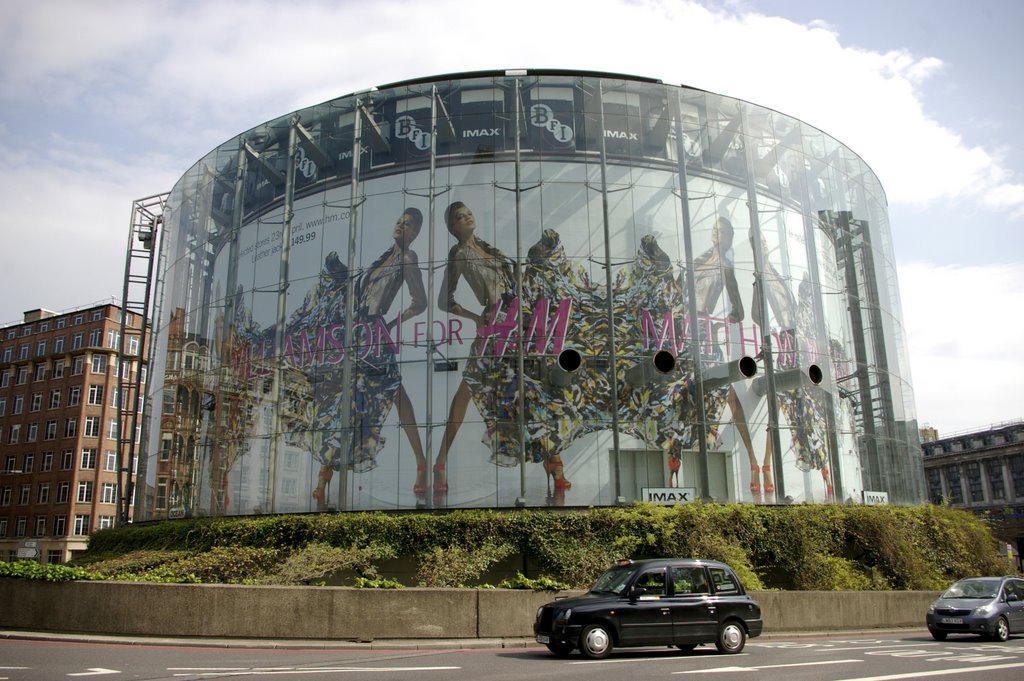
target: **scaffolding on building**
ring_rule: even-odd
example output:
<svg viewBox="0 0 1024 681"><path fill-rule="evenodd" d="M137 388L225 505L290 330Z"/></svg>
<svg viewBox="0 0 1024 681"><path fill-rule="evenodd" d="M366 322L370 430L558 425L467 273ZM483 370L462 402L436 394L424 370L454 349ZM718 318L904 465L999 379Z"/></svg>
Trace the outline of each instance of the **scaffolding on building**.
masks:
<svg viewBox="0 0 1024 681"><path fill-rule="evenodd" d="M153 302L160 299L154 294L152 285L155 260L159 252L158 241L168 192L134 200L126 249L118 359L118 398L117 421L118 443L118 524L123 525L131 521L131 509L134 499L135 479L140 449L146 437L142 427L147 407L143 386L146 366L150 365L151 343L147 343L147 333L151 323ZM133 316L138 316L139 325L127 323Z"/></svg>

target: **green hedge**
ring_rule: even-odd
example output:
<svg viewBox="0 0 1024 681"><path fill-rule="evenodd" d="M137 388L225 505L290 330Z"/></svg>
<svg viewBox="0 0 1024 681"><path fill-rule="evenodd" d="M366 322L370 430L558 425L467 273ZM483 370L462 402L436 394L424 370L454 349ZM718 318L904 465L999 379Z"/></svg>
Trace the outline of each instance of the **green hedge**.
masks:
<svg viewBox="0 0 1024 681"><path fill-rule="evenodd" d="M506 512L481 510L407 514L365 513L316 514L197 519L141 524L99 531L91 536L89 550L76 561L84 578L279 584L315 584L339 570L353 570L360 585L395 584L378 574L382 561L410 557L418 567L416 586L479 586L486 571L509 556L521 556L539 572L524 576L520 583L550 582L584 588L615 559L622 557L688 556L722 560L734 566L749 589L843 590L940 589L963 575L1003 573L1012 570L984 521L966 512L930 505L917 507L822 505L767 506L695 504L668 507L640 504L632 506L572 511L512 510Z"/></svg>

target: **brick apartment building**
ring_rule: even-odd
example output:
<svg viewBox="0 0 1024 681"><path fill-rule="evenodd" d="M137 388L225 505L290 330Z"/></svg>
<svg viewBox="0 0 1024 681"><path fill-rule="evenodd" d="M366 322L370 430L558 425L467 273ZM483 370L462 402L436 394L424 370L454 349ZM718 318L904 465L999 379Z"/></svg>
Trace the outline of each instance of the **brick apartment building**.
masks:
<svg viewBox="0 0 1024 681"><path fill-rule="evenodd" d="M131 387L140 368L138 359L120 361L121 307L113 304L101 304L59 314L40 309L26 312L22 323L0 327L0 559L13 560L34 552L42 563L63 563L86 548L89 532L116 524L119 512L118 458L118 408L137 408L138 402ZM141 317L130 313L125 318L125 357L140 357L139 348ZM122 420L126 434L122 448L123 465L127 465L128 437L133 420L127 410ZM121 392L132 393L122 401Z"/></svg>

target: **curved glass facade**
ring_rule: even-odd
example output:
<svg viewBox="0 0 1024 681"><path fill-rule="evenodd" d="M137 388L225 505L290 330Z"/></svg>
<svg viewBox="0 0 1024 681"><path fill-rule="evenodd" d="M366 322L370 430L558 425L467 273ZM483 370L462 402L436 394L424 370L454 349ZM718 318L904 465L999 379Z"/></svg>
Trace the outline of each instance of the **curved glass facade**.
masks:
<svg viewBox="0 0 1024 681"><path fill-rule="evenodd" d="M908 505L926 500L884 191L865 163L830 136L795 119L736 99L639 78L571 72L516 72L462 74L393 85L339 98L271 121L227 141L195 164L170 193L159 240L157 348L151 372L151 415L139 476L148 489L136 518L342 510L616 504L638 500L672 503L700 498L757 503L887 500Z"/></svg>

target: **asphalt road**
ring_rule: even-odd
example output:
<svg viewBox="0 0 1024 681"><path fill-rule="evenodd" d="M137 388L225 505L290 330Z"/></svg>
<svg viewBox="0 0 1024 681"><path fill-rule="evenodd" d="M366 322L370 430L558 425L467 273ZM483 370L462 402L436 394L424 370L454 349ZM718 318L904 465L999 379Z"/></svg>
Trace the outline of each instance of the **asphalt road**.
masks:
<svg viewBox="0 0 1024 681"><path fill-rule="evenodd" d="M374 646L288 643L287 647L273 648L274 642L203 642L199 645L161 641L91 642L55 637L39 640L0 638L0 681L110 680L143 679L150 681L232 679L238 680L355 678L368 681L416 680L421 681L548 681L552 680L620 681L624 678L675 679L700 678L710 674L715 680L800 681L886 681L939 678L987 681L1018 681L1024 677L1024 637L1018 636L1005 643L991 643L975 637L955 637L936 643L924 628L872 635L844 633L817 637L776 635L751 640L741 655L718 655L713 646L703 646L688 655L669 648L620 649L606 660L588 661L577 655L556 659L544 647L525 641L488 644L484 642L433 642L423 644L391 642Z"/></svg>

